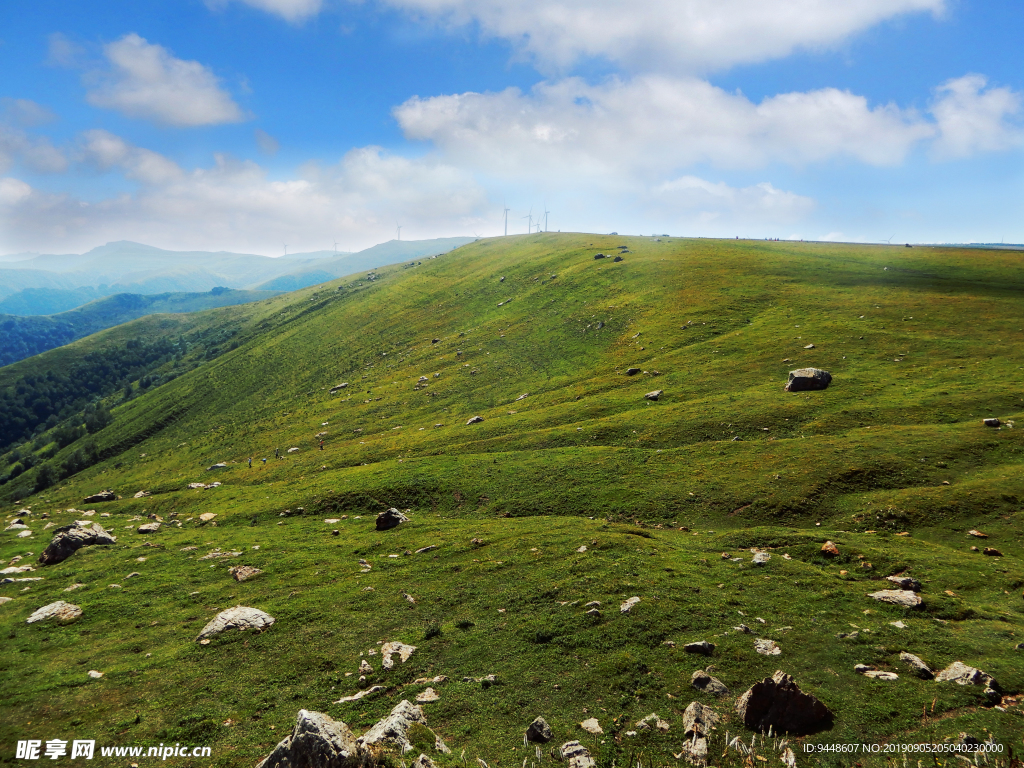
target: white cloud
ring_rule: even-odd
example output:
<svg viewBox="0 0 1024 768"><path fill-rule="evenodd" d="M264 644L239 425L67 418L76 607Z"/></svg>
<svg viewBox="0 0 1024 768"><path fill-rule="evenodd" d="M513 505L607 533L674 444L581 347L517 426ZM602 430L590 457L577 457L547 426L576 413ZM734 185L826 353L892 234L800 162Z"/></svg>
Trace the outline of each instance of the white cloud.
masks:
<svg viewBox="0 0 1024 768"><path fill-rule="evenodd" d="M468 232L479 225L481 212L488 206L486 195L469 174L431 158L410 159L393 156L374 146L353 150L332 166L309 165L292 179L272 180L259 165L218 154L212 167L183 170L159 154L130 145L121 138L99 130L82 135L82 156L98 168L117 169L143 184L134 192L87 204L68 195L49 195L16 180L0 185L4 206L0 213L0 250L83 250L109 240L132 239L166 247L216 249L279 254L281 242L288 242L292 250L328 249L337 237L346 248L364 247L392 238L396 221L403 223L403 235L414 239Z"/></svg>
<svg viewBox="0 0 1024 768"><path fill-rule="evenodd" d="M280 144L274 137L262 130L257 128L254 133L257 144L262 152L268 155L274 155L280 150Z"/></svg>
<svg viewBox="0 0 1024 768"><path fill-rule="evenodd" d="M930 110L937 123L939 135L933 146L933 154L940 159L964 158L981 152L1007 149L1024 144L1024 132L1020 119L1024 106L1022 95L1006 87L985 88L988 80L982 75L970 74L946 82L936 89L936 99Z"/></svg>
<svg viewBox="0 0 1024 768"><path fill-rule="evenodd" d="M258 9L281 17L290 22L295 23L301 22L319 13L322 7L322 0L239 0L245 4ZM207 0L207 5L214 9L226 5L227 0Z"/></svg>
<svg viewBox="0 0 1024 768"><path fill-rule="evenodd" d="M904 14L926 12L938 14L944 10L944 0L645 0L641 5L631 0L380 0L386 4L447 25L478 24L484 34L509 40L522 54L535 60L541 67L563 69L586 57L601 57L636 70L689 72L704 71L783 57L800 48L818 48L835 45L851 35Z"/></svg>
<svg viewBox="0 0 1024 768"><path fill-rule="evenodd" d="M162 46L150 43L136 34L132 33L103 47L110 69L102 73L93 73L89 79L99 81L88 92L87 99L91 105L115 110L129 117L146 119L177 127L188 127L238 122L246 119L241 109L221 86L218 79L211 70L200 63L176 58Z"/></svg>
<svg viewBox="0 0 1024 768"><path fill-rule="evenodd" d="M56 32L48 36L48 52L47 63L53 66L66 67L70 68L78 66L84 53L84 49L72 41L62 33Z"/></svg>
<svg viewBox="0 0 1024 768"><path fill-rule="evenodd" d="M696 211L702 221L710 221L725 216L751 225L764 223L779 224L800 220L812 212L816 202L810 198L776 188L770 182L762 182L748 187L736 188L721 182L712 182L693 176L687 175L660 184L652 191L651 200L663 208L671 206L678 214L690 216Z"/></svg>
<svg viewBox="0 0 1024 768"><path fill-rule="evenodd" d="M663 179L697 163L709 163L720 167L751 168L781 162L798 165L837 158L850 158L875 165L897 165L916 143L933 135L936 128L919 116L890 105L871 107L864 97L831 88L804 93L782 94L755 104L740 94L728 93L700 79L645 75L628 80L612 79L594 86L576 78L540 83L527 95L513 88L497 93L471 93L411 99L393 111L408 138L432 141L450 159L511 177L585 175L618 183L621 174Z"/></svg>
<svg viewBox="0 0 1024 768"><path fill-rule="evenodd" d="M0 111L5 121L22 126L33 127L54 121L57 116L46 107L28 99L1 98L0 103Z"/></svg>
<svg viewBox="0 0 1024 768"><path fill-rule="evenodd" d="M34 171L42 173L56 173L66 171L68 162L63 152L54 146L47 137L31 136L25 132L0 121L0 173L19 163Z"/></svg>

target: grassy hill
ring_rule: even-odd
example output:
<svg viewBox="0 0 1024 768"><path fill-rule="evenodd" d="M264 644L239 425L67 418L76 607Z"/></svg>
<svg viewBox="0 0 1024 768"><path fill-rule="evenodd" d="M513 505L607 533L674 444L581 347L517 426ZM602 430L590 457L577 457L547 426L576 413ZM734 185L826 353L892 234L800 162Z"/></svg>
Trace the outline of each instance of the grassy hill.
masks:
<svg viewBox="0 0 1024 768"><path fill-rule="evenodd" d="M1024 642L1021 438L1021 254L1002 251L544 234L477 241L432 261L387 268L247 305L185 316L141 319L0 370L0 393L136 340L192 334L181 359L153 358L145 372L161 382L130 398L102 395L113 421L61 447L46 431L16 450L33 452L37 463L2 486L10 519L25 506L32 538L2 533L0 558L30 563L50 538L43 525L81 519L82 497L108 487L124 498L88 507L120 540L28 574L44 581L0 586L5 652L0 659L2 739L94 737L102 744L202 743L214 751L202 765L255 765L290 728L299 708L323 711L360 731L427 686L417 678L445 674L426 719L454 750L438 764L549 762L522 745L523 730L539 714L552 723L557 744L578 737L603 764L676 765L682 742L681 712L696 699L724 716L711 746L715 765L743 763L725 742L754 735L738 722L731 702L752 684L781 668L833 710L830 728L792 742L800 764L853 765L849 754L807 754L805 745L942 742L963 732L1001 744L1003 765L1021 751ZM980 687L919 680L898 655L913 652L938 670L958 659L992 674L1007 695L1000 708L989 707ZM205 647L193 640L211 616L237 603L265 610L278 620L263 634L224 634ZM895 573L921 580L923 605L907 610L869 599ZM81 605L83 618L67 627L23 623L32 611L59 598ZM830 370L834 383L824 392L785 393L786 372L806 365ZM390 639L418 646L409 661L385 673L369 650ZM719 700L690 688L690 674L711 664L732 695ZM361 654L384 690L354 703L331 703L354 692ZM410 510L411 521L391 531L374 531L375 513L392 506ZM90 440L95 461L61 479L59 469ZM670 722L670 731L626 736L651 711ZM898 682L872 680L854 672L857 663L899 672ZM238 563L264 570L255 580L236 584L226 571ZM711 659L684 653L682 645L704 638L717 646ZM758 739L756 752L778 765L779 739ZM165 523L148 538L133 530L153 514ZM775 639L782 655L755 653L755 638ZM605 733L593 737L577 724L596 716ZM768 564L753 566L751 547L771 553ZM864 765L885 765L885 753L855 758ZM624 260L593 259L628 245ZM825 540L836 542L838 557L821 554ZM618 605L632 595L641 599L627 614ZM497 685L460 681L492 674ZM585 604L597 600L601 616L586 615Z"/></svg>
<svg viewBox="0 0 1024 768"><path fill-rule="evenodd" d="M222 288L203 293L169 293L152 295L116 294L55 315L23 317L11 315L0 315L0 366L12 363L148 314L173 313L188 313L216 307L229 306L270 298L275 293L266 291L241 291Z"/></svg>

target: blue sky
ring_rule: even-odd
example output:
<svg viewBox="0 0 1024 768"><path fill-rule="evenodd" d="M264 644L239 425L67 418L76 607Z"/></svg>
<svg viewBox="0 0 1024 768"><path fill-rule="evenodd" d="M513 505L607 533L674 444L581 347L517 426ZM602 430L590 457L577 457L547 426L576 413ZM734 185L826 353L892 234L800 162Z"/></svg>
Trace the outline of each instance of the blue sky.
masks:
<svg viewBox="0 0 1024 768"><path fill-rule="evenodd" d="M926 242L1024 242L1024 15L1019 0L391 0L102 0L7 0L0 16L0 252L79 252L111 240L131 239L169 248L223 249L278 255L284 250L357 249L392 238L399 223L404 239L503 232L502 204L509 206L509 232L526 232L528 217L549 210L549 229L685 235Z"/></svg>

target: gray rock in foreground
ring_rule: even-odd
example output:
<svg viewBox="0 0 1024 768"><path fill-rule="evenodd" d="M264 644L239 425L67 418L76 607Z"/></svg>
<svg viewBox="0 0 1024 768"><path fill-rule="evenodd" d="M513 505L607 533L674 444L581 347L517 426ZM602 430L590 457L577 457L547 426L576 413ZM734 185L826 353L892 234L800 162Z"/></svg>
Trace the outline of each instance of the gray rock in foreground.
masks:
<svg viewBox="0 0 1024 768"><path fill-rule="evenodd" d="M39 556L38 561L45 565L60 563L65 560L81 547L93 545L108 545L116 543L116 539L101 526L94 522L88 527L79 525L77 522L55 529L53 538L50 543Z"/></svg>
<svg viewBox="0 0 1024 768"><path fill-rule="evenodd" d="M832 380L831 374L827 371L815 368L804 368L791 371L785 388L786 392L818 391L827 389Z"/></svg>
<svg viewBox="0 0 1024 768"><path fill-rule="evenodd" d="M87 497L83 499L83 503L93 503L113 501L118 499L117 495L113 492L109 490L105 490Z"/></svg>
<svg viewBox="0 0 1024 768"><path fill-rule="evenodd" d="M82 616L83 612L79 606L62 601L58 601L42 607L38 609L26 619L26 623L35 623L53 619L62 624L68 624L74 622Z"/></svg>
<svg viewBox="0 0 1024 768"><path fill-rule="evenodd" d="M934 678L935 674L921 658L908 652L901 652L900 656L900 660L910 666L912 672L919 678L928 680Z"/></svg>
<svg viewBox="0 0 1024 768"><path fill-rule="evenodd" d="M354 768L363 764L364 753L357 744L354 735L344 722L336 721L322 713L300 710L291 734L279 742L271 754L258 764L256 768Z"/></svg>
<svg viewBox="0 0 1024 768"><path fill-rule="evenodd" d="M714 652L715 645L703 640L702 641L694 642L684 645L683 650L688 653L695 653L710 656Z"/></svg>
<svg viewBox="0 0 1024 768"><path fill-rule="evenodd" d="M721 681L702 670L696 670L691 677L691 683L694 688L698 690L712 695L721 696L728 695L729 691L727 687Z"/></svg>
<svg viewBox="0 0 1024 768"><path fill-rule="evenodd" d="M242 631L250 629L261 631L274 624L275 619L268 614L255 608L236 606L220 613L205 626L196 639L201 640L211 637L229 630L238 630Z"/></svg>
<svg viewBox="0 0 1024 768"><path fill-rule="evenodd" d="M879 601L888 603L907 608L912 608L921 604L922 598L915 592L908 590L881 590L874 593L870 593L869 597Z"/></svg>
<svg viewBox="0 0 1024 768"><path fill-rule="evenodd" d="M412 725L417 723L427 728L426 720L420 707L412 704L407 700L402 700L392 711L389 715L377 723L361 737L356 742L361 746L376 745L397 747L403 754L414 749L408 738L408 731ZM450 750L439 736L431 731L435 739L434 748L438 751L450 755Z"/></svg>
<svg viewBox="0 0 1024 768"><path fill-rule="evenodd" d="M832 714L826 706L813 696L802 692L790 676L781 671L776 671L772 678L767 678L755 684L740 697L736 704L736 710L743 724L752 730L767 731L770 726L775 733L807 734L821 728L831 720Z"/></svg>
<svg viewBox="0 0 1024 768"><path fill-rule="evenodd" d="M575 740L565 743L561 746L559 752L562 759L568 761L568 768L596 768L596 763L592 757L588 749L582 746L579 741Z"/></svg>

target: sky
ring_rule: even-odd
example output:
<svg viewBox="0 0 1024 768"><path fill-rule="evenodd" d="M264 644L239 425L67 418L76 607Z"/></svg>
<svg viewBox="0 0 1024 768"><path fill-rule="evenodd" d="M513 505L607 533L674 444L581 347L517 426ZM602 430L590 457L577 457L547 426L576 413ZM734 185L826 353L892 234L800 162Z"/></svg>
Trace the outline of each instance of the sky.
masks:
<svg viewBox="0 0 1024 768"><path fill-rule="evenodd" d="M400 236L405 239L505 233L516 234L534 227L571 231L876 242L1024 242L1024 11L1019 0L141 0L7 0L0 5L0 252L79 253L110 241L133 240L169 249L227 250L268 255L318 250L356 250Z"/></svg>

